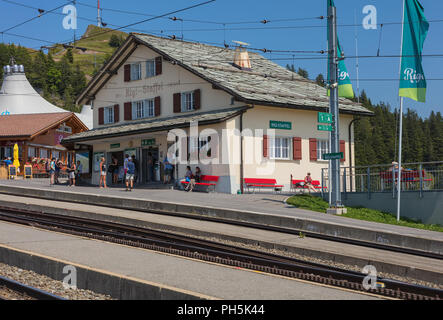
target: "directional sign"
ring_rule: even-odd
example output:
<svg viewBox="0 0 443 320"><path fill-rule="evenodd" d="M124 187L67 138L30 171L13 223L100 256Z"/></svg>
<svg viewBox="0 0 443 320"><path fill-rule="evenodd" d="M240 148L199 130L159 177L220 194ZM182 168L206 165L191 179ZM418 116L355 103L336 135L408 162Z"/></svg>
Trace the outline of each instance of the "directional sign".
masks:
<svg viewBox="0 0 443 320"><path fill-rule="evenodd" d="M332 126L328 125L317 125L317 129L320 131L332 131Z"/></svg>
<svg viewBox="0 0 443 320"><path fill-rule="evenodd" d="M343 159L344 155L343 156L343 152L338 152L340 153L330 153L322 154L322 159L324 160L328 160Z"/></svg>
<svg viewBox="0 0 443 320"><path fill-rule="evenodd" d="M321 123L326 123L328 124L333 123L333 118L331 113L327 113L319 112L318 115L318 122Z"/></svg>

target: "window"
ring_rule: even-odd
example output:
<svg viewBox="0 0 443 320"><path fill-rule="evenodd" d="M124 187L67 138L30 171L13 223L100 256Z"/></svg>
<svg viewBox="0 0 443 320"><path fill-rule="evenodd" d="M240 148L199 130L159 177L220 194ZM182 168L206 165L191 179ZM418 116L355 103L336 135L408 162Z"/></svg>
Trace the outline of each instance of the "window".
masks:
<svg viewBox="0 0 443 320"><path fill-rule="evenodd" d="M329 140L322 140L318 139L317 142L317 160L323 160L322 158L322 154L327 153L329 153Z"/></svg>
<svg viewBox="0 0 443 320"><path fill-rule="evenodd" d="M148 100L143 100L137 101L132 103L132 119L141 119L145 118L154 117L155 110L154 105L154 99L150 99Z"/></svg>
<svg viewBox="0 0 443 320"><path fill-rule="evenodd" d="M47 158L49 157L48 152L48 150L46 149L40 148L40 158Z"/></svg>
<svg viewBox="0 0 443 320"><path fill-rule="evenodd" d="M195 110L194 109L194 92L185 92L181 94L181 110L182 112Z"/></svg>
<svg viewBox="0 0 443 320"><path fill-rule="evenodd" d="M72 133L72 128L68 126L64 123L57 129L56 130L56 131L70 133Z"/></svg>
<svg viewBox="0 0 443 320"><path fill-rule="evenodd" d="M58 151L52 151L52 157L57 159L61 159L60 156L60 152Z"/></svg>
<svg viewBox="0 0 443 320"><path fill-rule="evenodd" d="M36 152L35 147L28 147L28 157L31 158L35 157L36 156L35 152L35 150Z"/></svg>
<svg viewBox="0 0 443 320"><path fill-rule="evenodd" d="M139 63L135 63L137 64L131 64L130 70L131 74L131 80L140 80L141 78L141 64Z"/></svg>
<svg viewBox="0 0 443 320"><path fill-rule="evenodd" d="M270 139L270 158L273 159L289 159L290 157L290 144L291 138L279 137L275 137L274 139Z"/></svg>
<svg viewBox="0 0 443 320"><path fill-rule="evenodd" d="M152 77L156 75L155 64L155 59L151 59L151 60L146 61L146 77Z"/></svg>
<svg viewBox="0 0 443 320"><path fill-rule="evenodd" d="M105 107L104 110L104 124L110 124L114 123L114 107Z"/></svg>

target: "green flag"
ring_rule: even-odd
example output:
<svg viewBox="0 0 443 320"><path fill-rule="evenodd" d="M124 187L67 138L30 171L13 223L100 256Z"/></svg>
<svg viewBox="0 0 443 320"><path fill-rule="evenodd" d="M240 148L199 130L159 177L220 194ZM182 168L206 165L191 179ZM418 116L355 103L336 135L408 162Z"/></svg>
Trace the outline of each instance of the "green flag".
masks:
<svg viewBox="0 0 443 320"><path fill-rule="evenodd" d="M354 98L354 94L352 86L347 69L345 65L344 60L340 59L338 65L338 96L348 98ZM337 36L337 56L339 59L344 57L339 41ZM333 0L328 0L328 6L335 6ZM328 67L328 83L330 79L329 71ZM328 97L329 95L329 89L328 91ZM329 30L328 33L329 36Z"/></svg>
<svg viewBox="0 0 443 320"><path fill-rule="evenodd" d="M420 102L425 102L426 92L426 82L422 66L422 55L423 44L428 31L429 25L424 15L424 10L418 0L405 0L404 4L403 23L400 78L399 96L407 97Z"/></svg>

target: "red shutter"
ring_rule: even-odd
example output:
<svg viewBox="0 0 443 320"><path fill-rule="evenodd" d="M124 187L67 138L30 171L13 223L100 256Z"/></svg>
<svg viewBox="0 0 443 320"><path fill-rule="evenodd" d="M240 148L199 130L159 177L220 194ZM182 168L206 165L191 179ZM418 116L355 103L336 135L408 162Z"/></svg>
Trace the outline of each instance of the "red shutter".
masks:
<svg viewBox="0 0 443 320"><path fill-rule="evenodd" d="M176 113L180 113L181 111L181 93L175 93L173 96L173 112Z"/></svg>
<svg viewBox="0 0 443 320"><path fill-rule="evenodd" d="M194 110L196 110L200 109L201 103L201 93L200 89L198 89L194 91Z"/></svg>
<svg viewBox="0 0 443 320"><path fill-rule="evenodd" d="M124 103L124 120L132 120L132 104L131 102L128 102Z"/></svg>
<svg viewBox="0 0 443 320"><path fill-rule="evenodd" d="M99 125L103 125L104 123L104 108L99 108L98 111L98 123Z"/></svg>
<svg viewBox="0 0 443 320"><path fill-rule="evenodd" d="M162 74L162 57L156 57L155 60L155 69L156 75L158 75Z"/></svg>
<svg viewBox="0 0 443 320"><path fill-rule="evenodd" d="M160 114L160 96L156 97L155 96L154 103L154 114L155 116L159 116Z"/></svg>
<svg viewBox="0 0 443 320"><path fill-rule="evenodd" d="M263 135L263 157L266 158L268 157L268 137L267 135Z"/></svg>
<svg viewBox="0 0 443 320"><path fill-rule="evenodd" d="M313 138L310 138L309 141L310 159L312 161L317 161L317 139Z"/></svg>
<svg viewBox="0 0 443 320"><path fill-rule="evenodd" d="M345 142L344 140L340 140L340 152L344 153L343 154L343 159L339 160L342 162L345 162L346 159L345 154Z"/></svg>
<svg viewBox="0 0 443 320"><path fill-rule="evenodd" d="M293 137L293 160L301 160L302 158L302 145L301 138L299 137Z"/></svg>
<svg viewBox="0 0 443 320"><path fill-rule="evenodd" d="M130 80L130 74L131 68L130 64L126 64L125 66L124 64L124 82L129 82Z"/></svg>
<svg viewBox="0 0 443 320"><path fill-rule="evenodd" d="M120 122L119 121L119 105L117 104L115 105L114 106L114 123Z"/></svg>

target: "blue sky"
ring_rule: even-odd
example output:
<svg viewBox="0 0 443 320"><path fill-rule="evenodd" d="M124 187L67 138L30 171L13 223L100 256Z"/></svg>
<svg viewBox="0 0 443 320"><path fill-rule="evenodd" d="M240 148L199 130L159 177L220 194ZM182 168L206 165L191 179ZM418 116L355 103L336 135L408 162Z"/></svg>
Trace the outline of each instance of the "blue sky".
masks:
<svg viewBox="0 0 443 320"><path fill-rule="evenodd" d="M246 0L217 0L209 4L174 15L184 21L174 21L164 18L151 21L124 30L169 35L181 36L183 31L184 38L197 41L232 44L232 40L240 40L250 43L252 48L264 48L276 50L309 51L326 50L326 21L314 18L326 14L326 0L280 0L268 1ZM339 38L346 56L355 56L355 33L357 33L359 55L377 55L381 31L380 55L400 55L401 24L387 24L391 22L402 22L402 0L334 0L337 8ZM359 83L360 91L364 89L373 102L385 101L393 108L399 106L398 83L399 57L393 58L359 58ZM189 1L171 0L167 1L101 0L103 21L110 24L122 26L149 18L148 16L118 13L106 9L113 9L136 12L140 14L159 15L205 1ZM9 31L11 33L56 42L70 40L73 36L73 31L63 29L62 9L58 9L55 14L49 14ZM69 1L51 0L9 0L26 5L21 7L4 0L0 0L0 32L37 15L37 11L27 7L28 6L51 10ZM427 20L442 20L441 22L431 22L428 35L424 45L423 54L443 54L443 1L439 0L421 0ZM308 70L310 78L315 78L320 73L326 74L326 59L308 59L319 54L305 53L280 53L262 54L282 65L291 64ZM415 109L421 117L428 117L431 110L443 112L443 80L427 80L427 103L418 103L410 99L405 99L405 107ZM86 5L96 6L97 0L78 0L76 6L79 17L77 35L82 34L90 22L82 19L96 20L97 10ZM443 79L443 56L441 57L423 57L423 67L427 79ZM366 5L373 5L377 10L377 23L385 23L384 27L377 26L377 30L365 30L362 25L363 18L367 15L361 12ZM3 42L11 42L34 48L51 44L4 34L2 38ZM356 59L348 58L346 63L355 91L357 90L356 71ZM395 79L388 81L370 81L366 79ZM272 21L266 24L258 22L265 19ZM304 20L293 21L299 18L313 18ZM354 25L356 20L358 26L339 26L342 25ZM205 23L190 20L206 21Z"/></svg>

